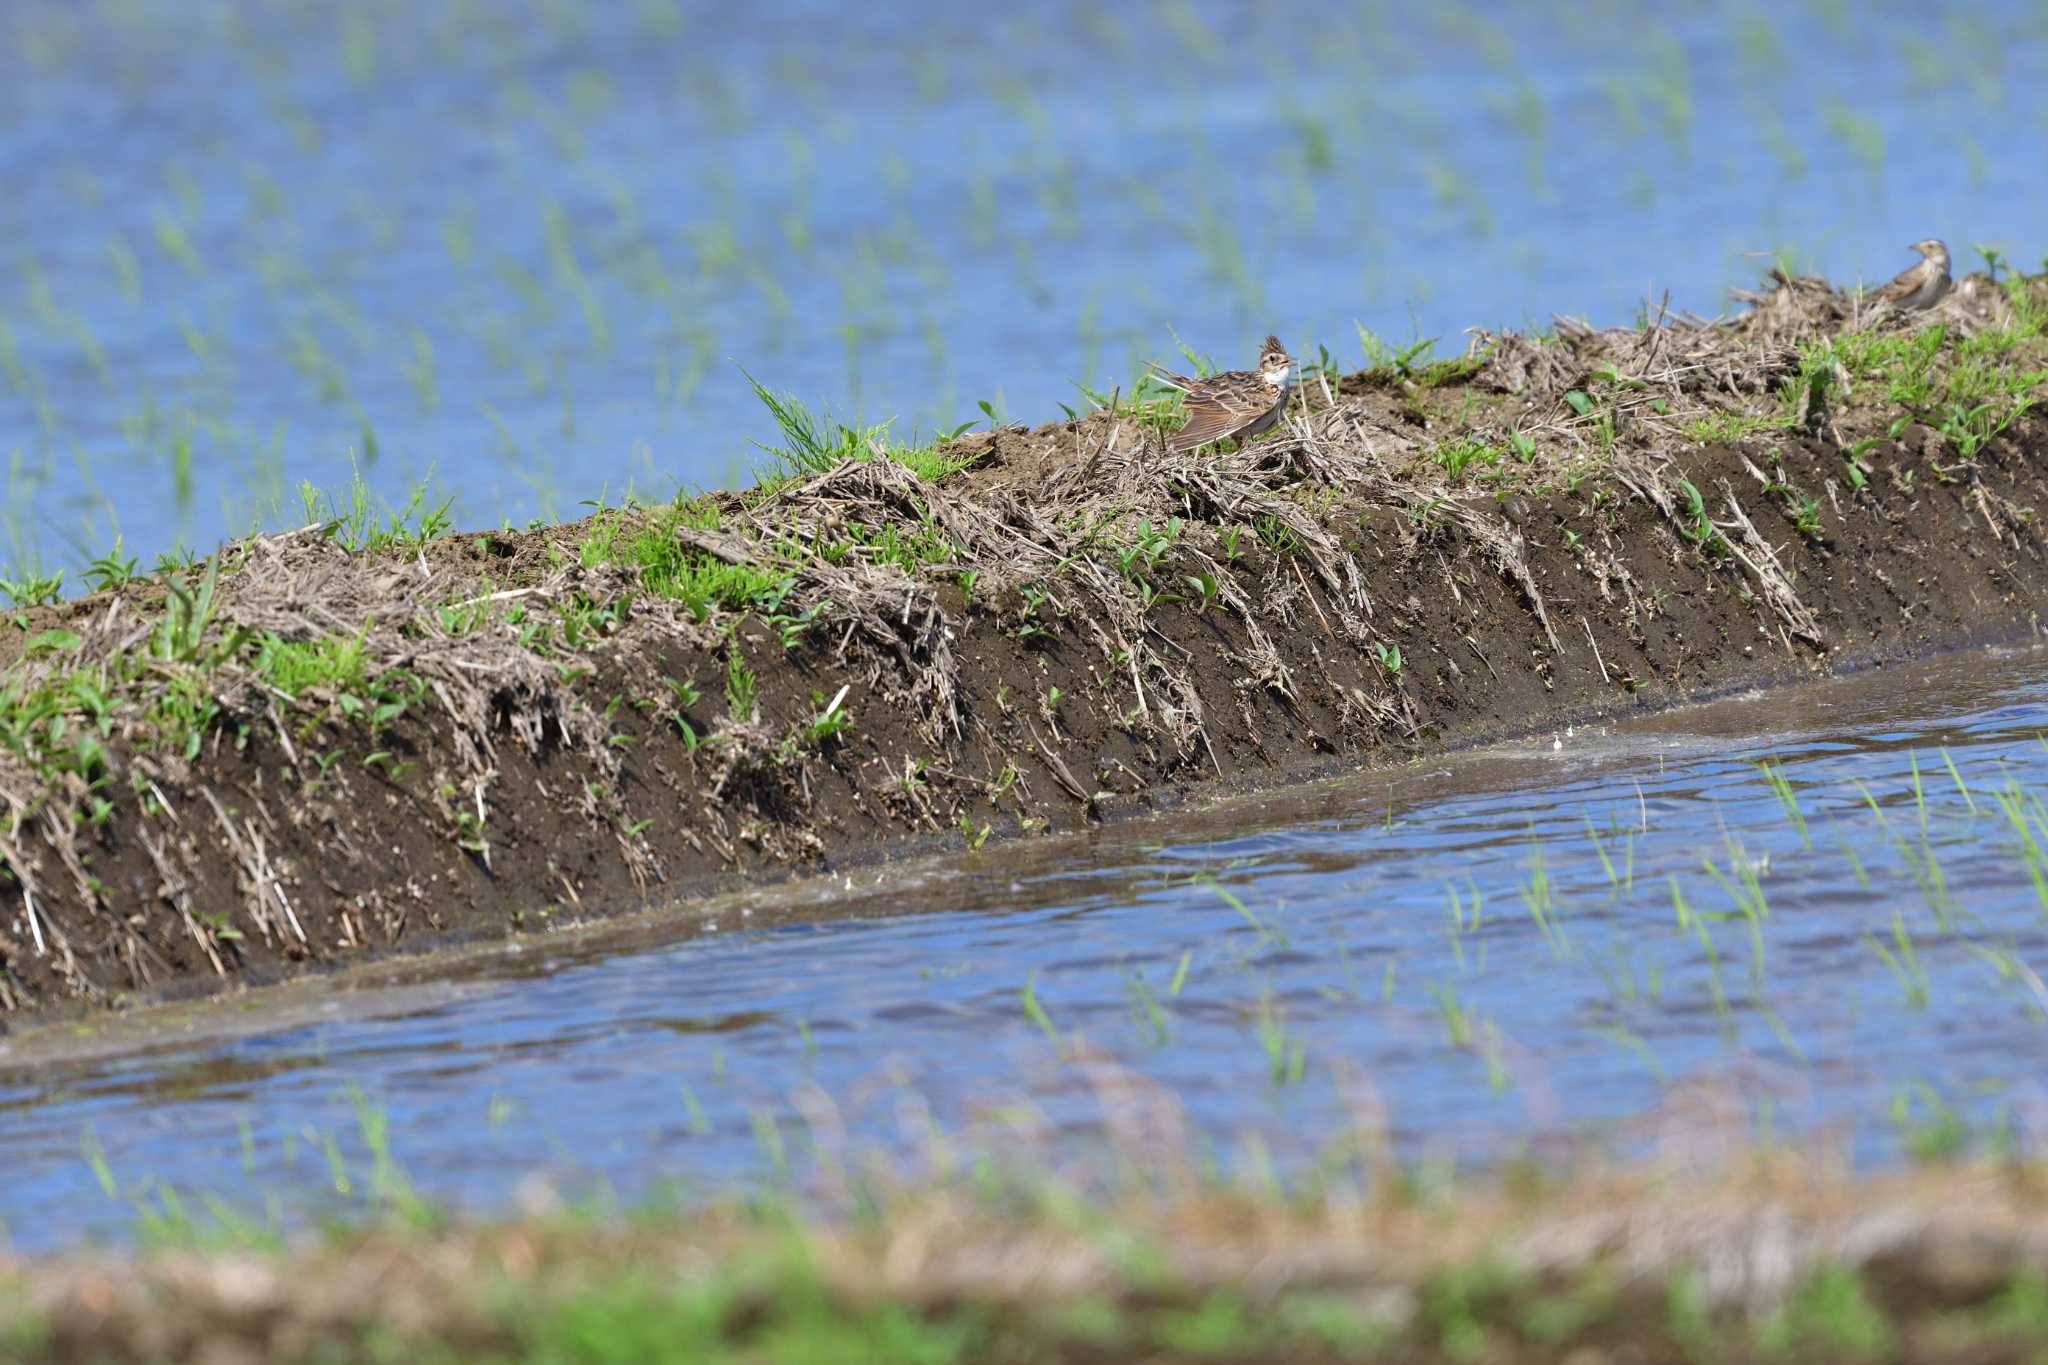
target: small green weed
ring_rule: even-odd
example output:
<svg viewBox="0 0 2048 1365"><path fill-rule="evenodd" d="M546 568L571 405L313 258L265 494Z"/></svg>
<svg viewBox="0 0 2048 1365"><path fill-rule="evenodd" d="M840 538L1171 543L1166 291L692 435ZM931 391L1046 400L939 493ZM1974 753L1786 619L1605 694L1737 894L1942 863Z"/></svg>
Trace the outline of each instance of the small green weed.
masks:
<svg viewBox="0 0 2048 1365"><path fill-rule="evenodd" d="M850 689L849 684L842 686L829 702L825 702L822 693L813 693L813 704L819 708L805 726L804 737L814 746L839 737L851 726L852 717L843 704Z"/></svg>
<svg viewBox="0 0 2048 1365"><path fill-rule="evenodd" d="M1682 513L1678 519L1679 529L1686 539L1709 554L1718 554L1725 551L1725 544L1707 511L1704 497L1700 490L1688 480L1680 479L1676 483L1683 502Z"/></svg>
<svg viewBox="0 0 2048 1365"><path fill-rule="evenodd" d="M428 482L415 485L405 506L394 511L380 502L357 470L341 500L306 481L300 484L301 506L307 522L320 524L324 532L352 550L362 551L393 547L415 546L447 534L452 528L452 495L430 505Z"/></svg>
<svg viewBox="0 0 2048 1365"><path fill-rule="evenodd" d="M1788 419L1777 415L1765 416L1736 412L1729 412L1692 420L1688 426L1689 433L1696 442L1707 445L1737 445L1750 436L1762 431L1781 428L1788 424Z"/></svg>
<svg viewBox="0 0 2048 1365"><path fill-rule="evenodd" d="M342 691L360 687L365 670L366 632L350 636L336 636L300 642L285 641L272 632L264 635L252 665L257 673L276 690L295 699L313 687Z"/></svg>
<svg viewBox="0 0 2048 1365"><path fill-rule="evenodd" d="M4 592L16 607L27 608L54 602L62 595L63 575L62 570L48 574L31 571L16 577L0 577L0 592Z"/></svg>
<svg viewBox="0 0 2048 1365"><path fill-rule="evenodd" d="M767 407L782 434L783 445L759 445L773 459L776 472L786 476L810 477L823 474L848 461L893 460L926 481L937 482L970 466L981 458L981 452L967 454L951 453L951 440L942 440L929 445L891 446L888 437L890 423L855 428L815 412L797 396L770 390L742 369L757 398Z"/></svg>
<svg viewBox="0 0 2048 1365"><path fill-rule="evenodd" d="M1472 438L1465 438L1439 447L1430 458L1454 480L1463 478L1468 469L1475 465L1497 466L1502 462L1503 453L1497 446Z"/></svg>
<svg viewBox="0 0 2048 1365"><path fill-rule="evenodd" d="M734 646L731 650L728 663L725 693L730 716L737 723L749 723L757 716L758 680L756 675L748 666L738 648Z"/></svg>
<svg viewBox="0 0 2048 1365"><path fill-rule="evenodd" d="M91 561L82 576L94 590L107 590L121 587L137 577L137 559L122 555L123 541L118 534L112 549Z"/></svg>

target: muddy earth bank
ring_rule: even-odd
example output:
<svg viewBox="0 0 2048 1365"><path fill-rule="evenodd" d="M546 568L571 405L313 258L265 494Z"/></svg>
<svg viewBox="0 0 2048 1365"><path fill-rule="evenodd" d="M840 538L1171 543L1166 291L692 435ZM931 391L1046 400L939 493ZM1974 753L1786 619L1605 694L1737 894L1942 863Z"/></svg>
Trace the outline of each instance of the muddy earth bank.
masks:
<svg viewBox="0 0 2048 1365"><path fill-rule="evenodd" d="M1884 317L1818 279L1777 279L1735 320L1650 317L1602 332L1564 318L1544 335L1476 333L1457 359L1386 355L1360 373L1307 372L1285 424L1241 448L1168 455L1177 400L1145 386L1074 420L903 450L772 395L790 442L756 488L599 512L568 525L456 535L351 505L320 524L226 545L211 559L117 582L90 597L8 614L1 699L0 1014L77 1009L258 982L372 955L513 932L904 852L1077 827L1232 787L1357 766L2036 631L2048 582L2039 524L2048 424L2030 408L2048 380L2048 288L2040 278L1975 276L1930 314Z"/></svg>

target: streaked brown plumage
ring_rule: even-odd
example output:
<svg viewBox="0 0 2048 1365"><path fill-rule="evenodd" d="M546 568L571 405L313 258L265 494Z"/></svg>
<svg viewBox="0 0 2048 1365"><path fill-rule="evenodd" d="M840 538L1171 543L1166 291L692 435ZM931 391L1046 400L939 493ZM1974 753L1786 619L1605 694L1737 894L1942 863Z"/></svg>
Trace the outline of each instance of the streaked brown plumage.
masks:
<svg viewBox="0 0 2048 1365"><path fill-rule="evenodd" d="M1938 239L1926 239L1911 246L1924 258L1872 295L1872 301L1883 311L1918 311L1932 306L1945 296L1951 286L1950 258L1947 246Z"/></svg>
<svg viewBox="0 0 2048 1365"><path fill-rule="evenodd" d="M1175 453L1185 453L1216 441L1259 434L1276 424L1289 394L1293 361L1276 337L1268 336L1257 370L1225 372L1199 379L1152 367L1159 379L1183 392L1188 421L1168 439L1168 448Z"/></svg>

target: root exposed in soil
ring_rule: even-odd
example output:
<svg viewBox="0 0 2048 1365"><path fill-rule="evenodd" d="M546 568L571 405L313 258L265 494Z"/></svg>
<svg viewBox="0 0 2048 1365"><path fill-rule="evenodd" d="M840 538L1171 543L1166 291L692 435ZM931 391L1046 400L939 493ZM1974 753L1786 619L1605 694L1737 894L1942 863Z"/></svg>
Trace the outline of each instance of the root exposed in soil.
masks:
<svg viewBox="0 0 2048 1365"><path fill-rule="evenodd" d="M2048 385L2048 283L1965 279L1934 314L1876 318L1821 280L1780 278L1734 321L1646 315L1637 327L1600 331L1563 319L1552 335L1475 334L1465 355L1433 363L1391 354L1361 373L1308 372L1282 426L1242 448L1169 456L1172 398L1144 389L1067 423L977 433L911 452L786 406L785 470L752 489L613 510L549 529L437 536L347 513L224 547L212 560L8 616L0 697L0 1014L203 989L463 936L496 935L899 849L1061 828L1173 802L1205 784L1364 764L1676 702L1711 691L2030 632L2048 592L2039 526L2048 426L2030 408Z"/></svg>

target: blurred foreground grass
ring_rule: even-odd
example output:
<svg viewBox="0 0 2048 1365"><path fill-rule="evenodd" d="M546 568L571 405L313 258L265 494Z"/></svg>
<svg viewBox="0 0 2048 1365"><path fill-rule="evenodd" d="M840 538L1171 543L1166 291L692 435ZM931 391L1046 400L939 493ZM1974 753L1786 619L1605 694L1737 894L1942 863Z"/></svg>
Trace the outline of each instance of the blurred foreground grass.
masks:
<svg viewBox="0 0 2048 1365"><path fill-rule="evenodd" d="M496 1226L458 1227L413 1214L282 1249L241 1244L0 1266L0 1340L14 1360L534 1361L1409 1360L2035 1359L2048 1344L2048 1248L2039 1236L2043 1172L2019 1165L1942 1167L1856 1184L1822 1161L1763 1156L1714 1176L1642 1169L1449 1193L1395 1174L1373 1191L1302 1198L1214 1185L1103 1198L1051 1181L898 1189L831 1222L804 1221L782 1202L602 1218L555 1211Z"/></svg>

